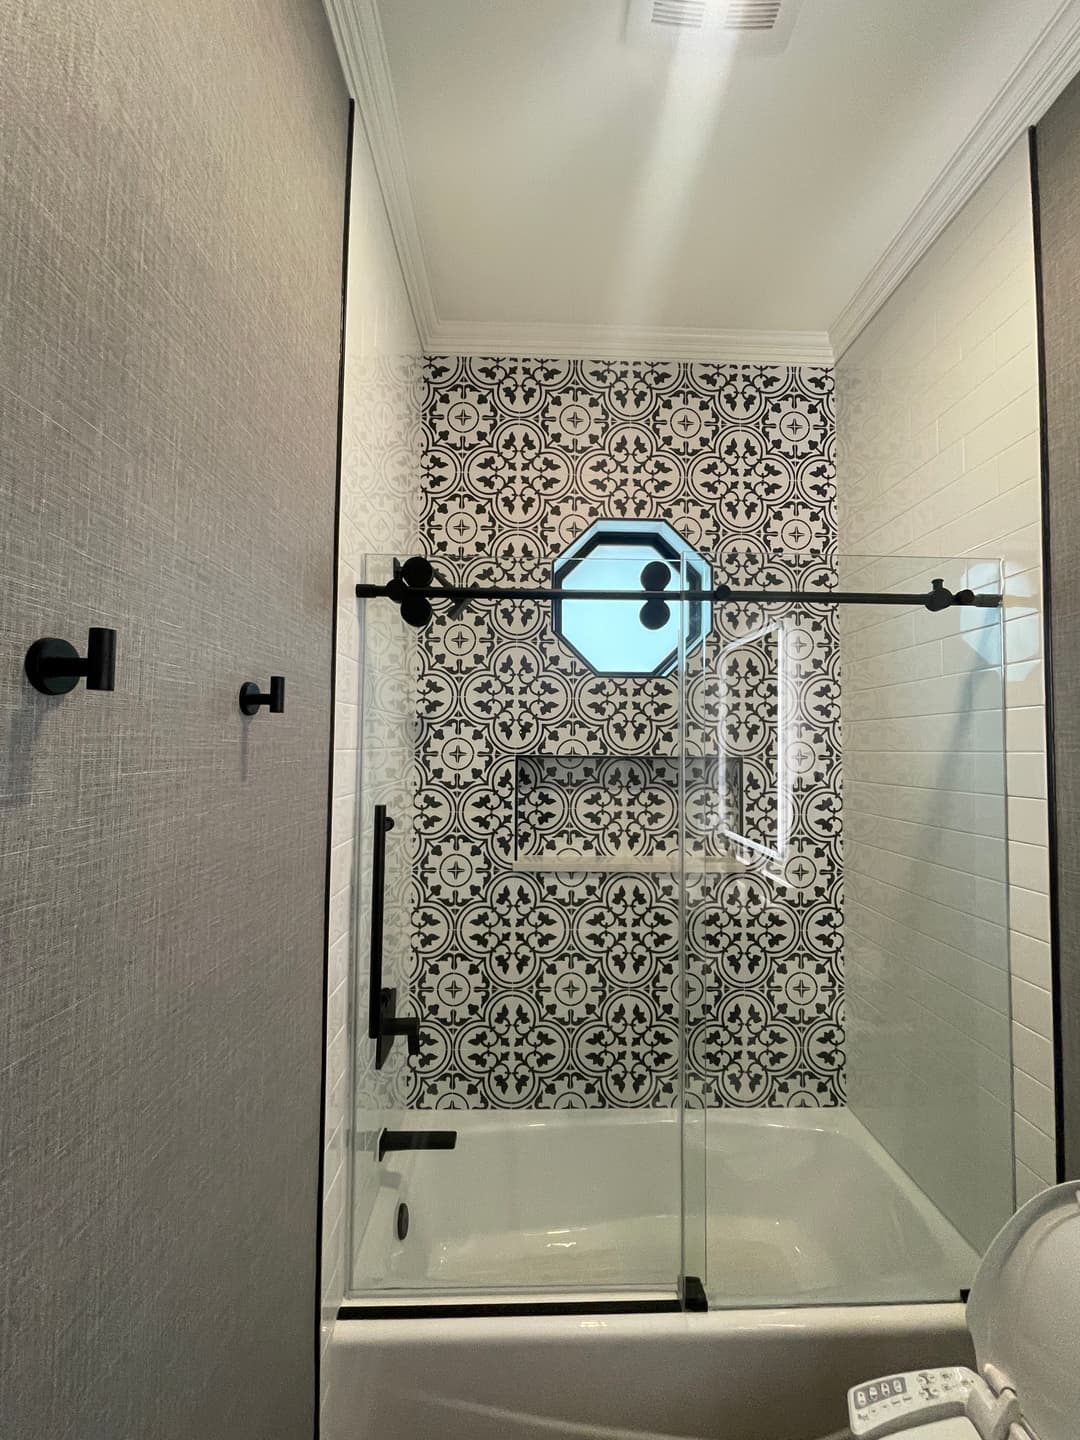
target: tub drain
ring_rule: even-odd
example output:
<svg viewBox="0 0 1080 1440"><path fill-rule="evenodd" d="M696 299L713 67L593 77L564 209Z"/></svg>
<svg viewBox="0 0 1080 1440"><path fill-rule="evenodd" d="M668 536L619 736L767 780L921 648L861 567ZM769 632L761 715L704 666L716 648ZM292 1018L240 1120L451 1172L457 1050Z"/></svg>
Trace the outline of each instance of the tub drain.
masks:
<svg viewBox="0 0 1080 1440"><path fill-rule="evenodd" d="M409 1210L406 1203L400 1202L396 1210L395 1231L398 1241L405 1241L409 1228Z"/></svg>

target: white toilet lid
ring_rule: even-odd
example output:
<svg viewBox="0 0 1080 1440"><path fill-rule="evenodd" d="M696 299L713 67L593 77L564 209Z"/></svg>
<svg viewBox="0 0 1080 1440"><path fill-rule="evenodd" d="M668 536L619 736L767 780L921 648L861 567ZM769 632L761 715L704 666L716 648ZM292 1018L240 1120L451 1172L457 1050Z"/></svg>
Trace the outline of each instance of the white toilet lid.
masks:
<svg viewBox="0 0 1080 1440"><path fill-rule="evenodd" d="M969 1299L967 1318L979 1365L992 1364L1017 1394L1026 1425L1042 1440L1076 1440L1080 1401L1080 1181L1048 1189L1022 1207L992 1242L979 1268Z"/></svg>

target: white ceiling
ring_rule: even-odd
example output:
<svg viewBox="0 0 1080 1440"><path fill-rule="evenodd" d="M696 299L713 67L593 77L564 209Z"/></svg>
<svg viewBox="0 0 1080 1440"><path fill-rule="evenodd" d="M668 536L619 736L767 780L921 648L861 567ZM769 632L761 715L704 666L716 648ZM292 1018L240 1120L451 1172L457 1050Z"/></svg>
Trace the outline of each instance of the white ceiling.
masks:
<svg viewBox="0 0 1080 1440"><path fill-rule="evenodd" d="M425 272L438 324L678 327L697 330L828 331L920 204L995 104L1053 19L1075 5L1057 0L804 0L786 51L770 57L627 45L624 38L625 0L377 0L403 151L404 171L394 182L411 194L419 242L412 265ZM1032 116L1017 115L1015 134Z"/></svg>

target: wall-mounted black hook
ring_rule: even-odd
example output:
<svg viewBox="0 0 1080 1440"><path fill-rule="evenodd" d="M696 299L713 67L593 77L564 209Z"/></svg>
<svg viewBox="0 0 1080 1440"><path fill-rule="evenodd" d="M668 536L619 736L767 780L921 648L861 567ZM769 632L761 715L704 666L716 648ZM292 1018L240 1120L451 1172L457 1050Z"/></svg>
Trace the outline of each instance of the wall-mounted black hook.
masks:
<svg viewBox="0 0 1080 1440"><path fill-rule="evenodd" d="M284 690L285 682L283 676L270 676L270 690L265 693L260 693L257 682L249 681L243 684L239 693L239 704L241 712L247 716L254 716L263 705L267 706L270 713L276 714L284 712Z"/></svg>
<svg viewBox="0 0 1080 1440"><path fill-rule="evenodd" d="M115 685L116 630L90 626L86 658L82 658L69 642L53 637L44 637L34 642L27 652L24 663L25 673L30 684L41 693L54 696L66 694L75 688L81 679L85 678L87 690L114 691Z"/></svg>

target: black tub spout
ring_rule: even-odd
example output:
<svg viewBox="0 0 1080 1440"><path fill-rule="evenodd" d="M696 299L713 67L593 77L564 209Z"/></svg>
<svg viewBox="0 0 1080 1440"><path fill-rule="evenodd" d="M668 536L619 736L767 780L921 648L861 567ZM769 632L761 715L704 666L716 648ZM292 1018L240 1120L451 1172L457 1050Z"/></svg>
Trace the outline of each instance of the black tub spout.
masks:
<svg viewBox="0 0 1080 1440"><path fill-rule="evenodd" d="M452 1130L393 1130L384 1128L379 1134L377 1155L381 1162L389 1151L420 1150L450 1150L456 1148L457 1132Z"/></svg>

